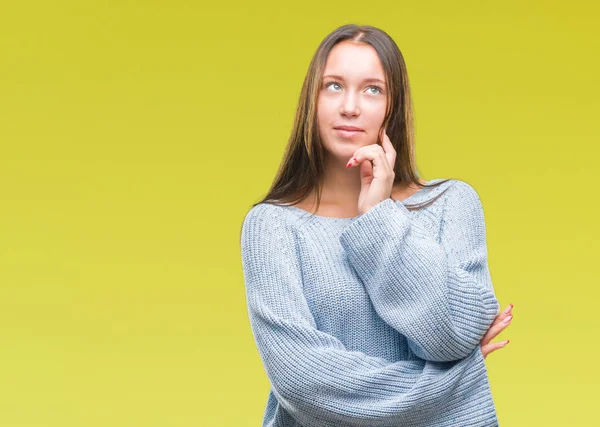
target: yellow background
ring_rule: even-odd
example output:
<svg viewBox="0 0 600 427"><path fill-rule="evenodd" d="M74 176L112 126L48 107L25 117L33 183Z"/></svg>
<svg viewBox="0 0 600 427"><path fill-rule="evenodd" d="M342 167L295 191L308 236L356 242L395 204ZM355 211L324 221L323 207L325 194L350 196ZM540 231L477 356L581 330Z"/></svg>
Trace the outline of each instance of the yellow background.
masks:
<svg viewBox="0 0 600 427"><path fill-rule="evenodd" d="M268 190L288 139L302 82L310 60L320 41L338 25L354 23L378 26L393 37L405 56L415 101L418 164L423 179L454 178L465 180L479 192L485 211L492 278L502 307L514 303L515 321L499 338L512 342L486 359L501 426L585 426L597 423L598 373L598 247L599 59L598 5L592 1L418 2L305 1L294 5L285 2L101 1L5 1L0 14L0 427L115 427L260 426L269 386L248 324L238 236L245 212Z"/></svg>

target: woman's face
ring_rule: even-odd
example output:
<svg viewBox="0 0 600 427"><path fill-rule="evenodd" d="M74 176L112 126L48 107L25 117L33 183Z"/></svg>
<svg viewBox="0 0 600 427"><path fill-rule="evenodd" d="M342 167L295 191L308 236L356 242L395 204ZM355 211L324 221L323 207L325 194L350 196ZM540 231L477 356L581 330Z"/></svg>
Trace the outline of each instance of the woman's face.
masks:
<svg viewBox="0 0 600 427"><path fill-rule="evenodd" d="M320 136L327 151L345 163L359 147L377 143L379 132L385 116L387 94L384 71L374 48L366 44L358 44L348 41L343 41L334 46L330 52L327 60L317 103L317 118ZM356 127L358 131L352 131L337 129L344 126Z"/></svg>

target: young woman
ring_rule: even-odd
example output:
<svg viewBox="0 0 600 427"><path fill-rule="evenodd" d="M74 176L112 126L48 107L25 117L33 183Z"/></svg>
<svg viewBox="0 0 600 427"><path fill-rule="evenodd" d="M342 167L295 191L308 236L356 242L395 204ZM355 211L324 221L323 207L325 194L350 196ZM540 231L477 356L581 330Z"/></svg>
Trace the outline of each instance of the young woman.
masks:
<svg viewBox="0 0 600 427"><path fill-rule="evenodd" d="M279 173L266 197L252 207L244 218L241 236L242 261L251 329L271 385L262 426L278 427L387 426L498 426L484 358L507 342L490 342L510 323L512 304L500 314L488 267L484 215L478 194L468 183L455 179L434 179L427 183L419 179L415 166L411 99L405 61L395 42L384 32L371 26L344 25L328 35L318 47L304 82L293 129Z"/></svg>

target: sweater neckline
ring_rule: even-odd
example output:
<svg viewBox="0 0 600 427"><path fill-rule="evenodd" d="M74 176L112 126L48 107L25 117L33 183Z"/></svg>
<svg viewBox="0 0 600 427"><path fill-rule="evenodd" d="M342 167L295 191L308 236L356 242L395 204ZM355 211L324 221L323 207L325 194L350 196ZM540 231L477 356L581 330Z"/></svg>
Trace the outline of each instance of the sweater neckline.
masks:
<svg viewBox="0 0 600 427"><path fill-rule="evenodd" d="M298 211L304 214L308 214L310 217L315 218L322 220L341 221L351 221L356 219L362 215L358 215L353 217L333 217L313 214L301 208L291 205L285 205L285 207ZM400 204L404 204L412 202L420 203L420 200L427 191L432 189L425 187L419 190L406 198L402 200L395 200L395 203ZM426 185L433 184L439 181L446 180L443 178L439 178L435 179L432 179L427 182ZM442 186L439 186L434 189L438 189Z"/></svg>

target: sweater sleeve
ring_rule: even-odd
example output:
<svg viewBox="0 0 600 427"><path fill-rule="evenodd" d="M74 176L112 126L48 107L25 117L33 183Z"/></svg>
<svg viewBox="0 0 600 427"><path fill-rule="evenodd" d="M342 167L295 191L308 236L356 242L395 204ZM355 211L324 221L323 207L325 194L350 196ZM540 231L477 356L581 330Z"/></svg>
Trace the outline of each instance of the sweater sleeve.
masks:
<svg viewBox="0 0 600 427"><path fill-rule="evenodd" d="M433 361L450 361L464 358L477 347L498 313L499 305L494 293L487 261L486 233L483 211L479 196L467 182L457 180L448 190L441 228L441 237L439 242L411 219L407 208L391 199L384 200L356 219L341 234L340 241L348 255L350 262L362 281L379 316L387 323L405 336L413 353L423 359Z"/></svg>
<svg viewBox="0 0 600 427"><path fill-rule="evenodd" d="M242 225L241 250L247 304L251 329L272 390L278 401L301 425L308 427L328 427L342 425L346 427L408 425L426 425L428 419L447 403L459 383L473 381L472 374L467 374L468 359L452 363L428 362L420 359L391 362L383 358L371 356L359 351L348 350L339 339L318 329L304 294L294 223L276 208L258 204L248 212Z"/></svg>

